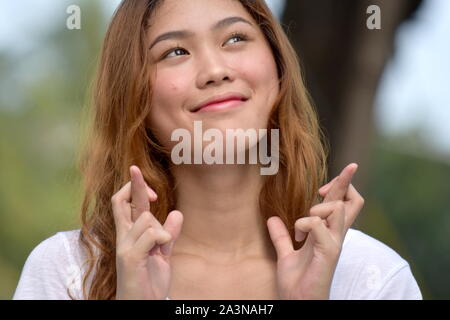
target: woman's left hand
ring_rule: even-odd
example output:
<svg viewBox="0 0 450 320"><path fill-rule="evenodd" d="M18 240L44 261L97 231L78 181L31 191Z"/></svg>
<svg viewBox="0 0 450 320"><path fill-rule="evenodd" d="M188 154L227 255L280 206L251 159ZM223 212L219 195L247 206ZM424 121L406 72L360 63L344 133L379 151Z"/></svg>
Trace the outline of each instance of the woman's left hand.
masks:
<svg viewBox="0 0 450 320"><path fill-rule="evenodd" d="M277 282L280 299L284 300L289 299L299 300L312 299L329 299L331 284L346 233L364 205L364 200L350 183L354 173L357 169L357 165L352 163L344 168L340 175L319 189L319 194L325 197L323 202L312 207L309 216L298 219L295 223L295 233L297 241L301 241L307 236L305 243L300 249L295 250L289 233L283 221L277 216L269 218L267 222L269 233L277 253Z"/></svg>

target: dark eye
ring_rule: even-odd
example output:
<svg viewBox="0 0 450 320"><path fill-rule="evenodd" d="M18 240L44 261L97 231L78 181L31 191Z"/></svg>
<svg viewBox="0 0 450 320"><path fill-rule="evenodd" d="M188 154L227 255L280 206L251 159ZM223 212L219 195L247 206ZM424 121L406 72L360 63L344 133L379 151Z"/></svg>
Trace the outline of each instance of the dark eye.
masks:
<svg viewBox="0 0 450 320"><path fill-rule="evenodd" d="M239 42L244 41L248 39L246 35L242 33L238 32L234 32L228 40L227 42L232 39L240 39L239 41L235 41L232 43L236 42ZM168 58L171 53L176 52L180 53L182 51L187 52L187 51L177 45L177 47L171 49L165 53L162 57L162 59ZM178 54L175 54L175 56L178 56Z"/></svg>
<svg viewBox="0 0 450 320"><path fill-rule="evenodd" d="M176 52L180 53L178 52L182 51L186 52L186 50L184 50L184 49L180 47L175 47L177 48L174 48L169 51L165 54L164 54L162 58L165 59L163 58L169 57L169 54L173 53L171 52ZM174 56L178 56L177 54Z"/></svg>
<svg viewBox="0 0 450 320"><path fill-rule="evenodd" d="M227 42L232 39L242 39L239 41L235 41L232 43L237 42L243 41L247 40L247 36L244 34L238 32L234 32L236 33L233 33L231 37L229 38Z"/></svg>

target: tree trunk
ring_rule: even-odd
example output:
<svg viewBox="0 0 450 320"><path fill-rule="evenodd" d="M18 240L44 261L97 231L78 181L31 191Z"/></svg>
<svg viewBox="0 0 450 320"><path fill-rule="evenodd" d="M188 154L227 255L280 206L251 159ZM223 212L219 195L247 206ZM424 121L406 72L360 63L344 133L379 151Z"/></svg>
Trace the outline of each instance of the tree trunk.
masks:
<svg viewBox="0 0 450 320"><path fill-rule="evenodd" d="M392 55L395 32L400 23L410 17L420 5L421 0L397 0L393 1L371 0L348 0L344 1L328 0L288 0L281 20L299 56L306 82L319 114L322 127L330 142L329 171L330 179L338 174L344 166L352 162L359 163L360 169L353 182L363 192L367 176L365 169L370 167L370 147L374 131L373 110L374 98L380 77L388 58ZM365 12L370 4L379 6L381 13L381 29L368 29L366 25L367 18L372 15Z"/></svg>

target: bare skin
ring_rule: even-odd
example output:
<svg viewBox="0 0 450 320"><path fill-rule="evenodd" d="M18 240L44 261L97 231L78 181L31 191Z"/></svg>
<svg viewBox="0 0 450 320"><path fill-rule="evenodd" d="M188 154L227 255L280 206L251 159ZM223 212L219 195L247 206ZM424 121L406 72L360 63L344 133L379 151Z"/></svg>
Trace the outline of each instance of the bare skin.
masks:
<svg viewBox="0 0 450 320"><path fill-rule="evenodd" d="M187 1L165 0L154 15L148 35L150 45L161 34L168 31L186 29L194 34L191 38L160 41L149 50L156 72L152 82L154 89L149 125L154 130L158 139L170 145L170 136L174 129L185 128L192 131L193 120L202 120L204 128L218 128L224 135L227 128L266 128L267 119L279 90L276 64L268 42L256 22L238 1L206 0ZM266 292L264 296L273 296L275 276L276 253L270 239L266 224L260 216L257 199L263 181L257 165L183 165L174 167L173 174L177 182L177 209L184 214L183 226L173 249L172 257L173 283L169 296L175 298L192 296L207 297L215 290L217 295L238 296L249 296L249 291L242 277L253 283L251 297L257 292ZM212 96L229 92L238 92L249 98L244 107L233 111L192 113L192 107ZM219 29L212 28L218 22L231 17L241 17L250 23L235 20ZM235 37L236 33L245 34L247 38ZM257 272L246 271L253 268L260 270Z"/></svg>
<svg viewBox="0 0 450 320"><path fill-rule="evenodd" d="M165 299L168 295L174 299L328 299L333 275L340 253L345 235L364 204L364 200L349 182L358 167L354 164L350 164L334 179L318 190L325 201L312 207L307 217L298 219L295 225L296 237L300 241L308 237L302 249L293 250L292 242L282 221L277 217L271 217L267 222L272 244L276 251L276 259L272 256L262 256L254 255L248 259L218 260L217 254L213 254L214 259L203 258L191 248L179 244L174 248L183 226L183 214L177 210L171 212L162 226L151 213L150 202L155 201L158 195L146 184L138 167L134 166L130 167L131 181L112 197L112 201L117 235L117 299Z"/></svg>
<svg viewBox="0 0 450 320"><path fill-rule="evenodd" d="M339 178L321 189L322 196L329 194L323 203L311 208L309 217L297 220L295 227L300 236L309 234L303 249L295 250L284 223L278 216L264 221L259 210L258 198L263 182L258 165L176 165L172 170L176 183L176 211L170 212L163 225L151 214L151 204L158 197L145 182L138 167L130 167L131 181L113 197L112 202L118 237L117 250L117 299L164 299L168 296L173 299L328 299L332 277L340 252L345 233L362 207L363 200L349 182L357 167L350 165L345 168ZM257 24L238 1L206 0L185 1L165 0L156 14L148 36L150 44L162 33L173 30L188 29L194 34L192 38L160 41L149 51L157 71L152 81L154 89L149 124L159 141L165 141L170 148L171 133L179 127L192 131L193 120L202 120L204 128L231 129L265 128L269 114L278 93L278 82L275 62L269 46ZM197 113L191 112L192 108L204 99L231 91L241 93L249 98L242 107L231 110ZM244 18L251 23L235 22L220 30L210 29L218 22L232 16ZM247 40L233 36L236 32L248 34Z"/></svg>
<svg viewBox="0 0 450 320"><path fill-rule="evenodd" d="M196 300L211 299L238 299L242 300L251 299L266 299L275 300L279 299L276 281L276 262L262 259L255 259L228 265L217 265L207 261L203 261L195 257L188 255L175 253L172 257L172 281L169 293L170 299L192 299Z"/></svg>

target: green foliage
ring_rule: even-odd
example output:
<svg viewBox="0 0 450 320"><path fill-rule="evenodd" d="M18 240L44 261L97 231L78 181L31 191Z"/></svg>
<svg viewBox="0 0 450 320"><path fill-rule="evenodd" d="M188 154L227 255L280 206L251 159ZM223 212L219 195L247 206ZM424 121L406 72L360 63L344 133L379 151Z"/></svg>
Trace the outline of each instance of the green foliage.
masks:
<svg viewBox="0 0 450 320"><path fill-rule="evenodd" d="M408 135L390 138L378 137L374 148L370 180L368 184L366 203L360 226L362 230L389 245L409 262L425 299L448 299L450 295L450 275L445 271L450 269L450 237L450 186L448 182L450 178L450 165L446 157L433 155L424 142L417 138L413 131ZM411 147L411 137L414 137L415 148ZM405 152L405 145L410 147L409 152Z"/></svg>
<svg viewBox="0 0 450 320"><path fill-rule="evenodd" d="M0 243L0 299L10 299L14 293L25 259L37 244L59 231L75 229L79 228L78 218L81 200L79 178L75 165L80 133L80 122L82 109L87 100L87 92L95 67L108 17L104 17L98 1L72 1L61 8L56 20L49 31L39 35L35 42L35 46L28 51L16 53L6 51L0 53L0 167ZM82 30L70 30L66 28L66 15L65 8L70 4L76 4L80 6L82 14Z"/></svg>

